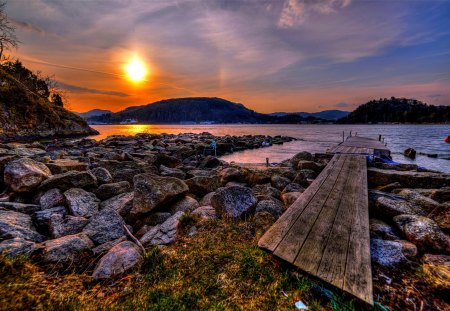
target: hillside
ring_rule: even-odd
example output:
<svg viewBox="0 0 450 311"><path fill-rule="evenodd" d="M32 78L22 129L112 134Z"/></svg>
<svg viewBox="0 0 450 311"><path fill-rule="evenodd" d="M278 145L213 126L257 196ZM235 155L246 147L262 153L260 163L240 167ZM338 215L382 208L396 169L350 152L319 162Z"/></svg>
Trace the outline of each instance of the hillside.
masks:
<svg viewBox="0 0 450 311"><path fill-rule="evenodd" d="M93 109L85 112L73 112L77 115L85 119L97 116L100 116L104 114L110 114L113 112L109 110L97 109Z"/></svg>
<svg viewBox="0 0 450 311"><path fill-rule="evenodd" d="M98 134L98 132L89 127L84 119L68 111L61 106L49 101L49 99L37 92L31 91L29 86L15 78L15 77L7 71L3 64L0 68L0 141L18 140L27 139L74 136Z"/></svg>
<svg viewBox="0 0 450 311"><path fill-rule="evenodd" d="M271 118L267 116L256 112L247 108L241 104L237 104L220 98L195 97L191 98L180 98L164 100L143 106L130 107L118 113L91 118L91 120L98 121L116 123L128 119L135 119L142 123L150 123L161 124L189 122L196 122L233 123L259 123Z"/></svg>
<svg viewBox="0 0 450 311"><path fill-rule="evenodd" d="M331 121L339 119L348 115L350 112L346 111L336 110L325 110L323 111L311 113L307 112L294 112L290 113L284 112L277 112L269 114L269 115L274 116L283 117L294 114L294 115L298 115L304 118L312 117Z"/></svg>
<svg viewBox="0 0 450 311"><path fill-rule="evenodd" d="M338 120L338 123L421 123L443 123L450 122L450 106L438 106L428 105L420 101L414 99L398 98L392 97L389 99L385 99L373 100L361 105L347 116Z"/></svg>

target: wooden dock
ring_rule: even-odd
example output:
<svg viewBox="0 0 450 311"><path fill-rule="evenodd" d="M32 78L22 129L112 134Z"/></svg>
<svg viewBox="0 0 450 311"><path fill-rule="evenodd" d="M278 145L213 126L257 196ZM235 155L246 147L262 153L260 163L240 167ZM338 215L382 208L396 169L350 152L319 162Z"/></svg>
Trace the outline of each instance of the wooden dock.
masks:
<svg viewBox="0 0 450 311"><path fill-rule="evenodd" d="M380 152L384 154L390 151L380 141L359 137L349 137L346 142L329 150L335 154L328 164L321 173L305 191L263 236L259 241L259 247L268 250L278 257L294 265L302 270L347 292L373 306L369 228L367 175L367 164L366 155L373 155Z"/></svg>

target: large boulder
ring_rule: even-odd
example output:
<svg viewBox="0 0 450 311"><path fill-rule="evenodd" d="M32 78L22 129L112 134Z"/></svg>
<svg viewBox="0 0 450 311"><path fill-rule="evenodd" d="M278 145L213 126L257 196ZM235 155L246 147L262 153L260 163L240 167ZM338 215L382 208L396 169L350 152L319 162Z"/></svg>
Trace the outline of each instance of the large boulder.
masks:
<svg viewBox="0 0 450 311"><path fill-rule="evenodd" d="M77 160L69 159L56 159L46 164L47 166L53 174L59 174L64 173L70 171L86 171L88 168L88 164Z"/></svg>
<svg viewBox="0 0 450 311"><path fill-rule="evenodd" d="M84 227L83 232L97 245L113 240L126 235L126 231L124 227L125 223L121 216L115 211L111 209L103 209L95 214L91 217L88 224Z"/></svg>
<svg viewBox="0 0 450 311"><path fill-rule="evenodd" d="M65 198L61 190L60 190L56 188L49 190L42 194L40 198L39 199L39 205L40 203L42 209L46 209L51 208L56 206L60 206L65 204Z"/></svg>
<svg viewBox="0 0 450 311"><path fill-rule="evenodd" d="M56 206L58 207L54 207L36 212L33 216L35 222L37 226L40 230L45 232L48 230L49 222L50 219L52 215L57 214L63 215L63 216L67 214L67 209L63 206Z"/></svg>
<svg viewBox="0 0 450 311"><path fill-rule="evenodd" d="M426 217L411 215L400 215L393 218L393 221L406 238L409 241L416 245L420 251L424 252L433 253L450 254L450 239L439 227L434 221Z"/></svg>
<svg viewBox="0 0 450 311"><path fill-rule="evenodd" d="M268 183L266 184L259 184L252 187L252 191L255 196L270 196L274 198L280 198L281 192L277 189L271 186L272 185Z"/></svg>
<svg viewBox="0 0 450 311"><path fill-rule="evenodd" d="M83 258L82 253L89 253L94 246L93 242L84 234L80 233L75 235L70 235L55 239L44 242L42 246L43 246L42 254L43 260L46 263L52 264L59 267L69 267L73 263L77 262Z"/></svg>
<svg viewBox="0 0 450 311"><path fill-rule="evenodd" d="M176 213L169 218L161 224L157 225L144 234L140 240L140 241L144 246L165 245L173 243L177 238L180 234L180 220L184 213L180 211Z"/></svg>
<svg viewBox="0 0 450 311"><path fill-rule="evenodd" d="M253 194L251 189L243 187L237 186L228 187L219 189L212 198L211 201L212 205L215 209L219 217L224 217L239 218L251 212L255 206L257 202L256 198Z"/></svg>
<svg viewBox="0 0 450 311"><path fill-rule="evenodd" d="M450 202L450 187L442 187L444 188L436 189L432 190L430 197L432 199L441 203L448 202Z"/></svg>
<svg viewBox="0 0 450 311"><path fill-rule="evenodd" d="M237 168L233 167L229 167L220 171L219 175L221 179L221 183L224 185L229 182L232 181L242 182L245 181L245 178L241 171Z"/></svg>
<svg viewBox="0 0 450 311"><path fill-rule="evenodd" d="M279 175L273 175L271 178L271 186L281 191L282 190L289 184L291 183L290 179Z"/></svg>
<svg viewBox="0 0 450 311"><path fill-rule="evenodd" d="M221 165L222 164L220 160L217 158L213 156L208 155L202 160L199 166L201 168L215 168Z"/></svg>
<svg viewBox="0 0 450 311"><path fill-rule="evenodd" d="M179 211L186 212L191 212L196 209L199 205L198 201L191 197L187 196L185 196L185 197L177 201L171 205L169 209L172 214L174 214Z"/></svg>
<svg viewBox="0 0 450 311"><path fill-rule="evenodd" d="M284 211L284 206L282 202L278 200L274 199L272 200L265 200L259 201L256 207L255 212L255 213L266 212L270 213L271 214L275 217L275 219L279 218Z"/></svg>
<svg viewBox="0 0 450 311"><path fill-rule="evenodd" d="M439 207L433 210L428 216L428 217L436 222L439 226L441 228L448 231L450 230L450 202L443 204Z"/></svg>
<svg viewBox="0 0 450 311"><path fill-rule="evenodd" d="M113 197L100 203L100 208L103 209L110 209L114 210L119 213L119 215L125 218L127 217L133 206L134 194L134 192L126 192L128 193L123 193Z"/></svg>
<svg viewBox="0 0 450 311"><path fill-rule="evenodd" d="M81 232L83 229L89 222L87 218L68 215L65 216L61 214L52 214L49 220L49 229L50 233L53 238L59 238L63 236L76 234Z"/></svg>
<svg viewBox="0 0 450 311"><path fill-rule="evenodd" d="M171 202L187 193L189 189L185 182L177 178L171 177L161 177L156 175L144 173L145 174L139 174L134 177L134 199L133 203L132 214L140 214L148 212L160 206Z"/></svg>
<svg viewBox="0 0 450 311"><path fill-rule="evenodd" d="M371 237L386 240L398 240L399 238L392 227L390 225L383 221L376 219L370 219L369 222L369 228Z"/></svg>
<svg viewBox="0 0 450 311"><path fill-rule="evenodd" d="M392 195L386 193L375 191L369 191L369 197L371 213L378 218L390 220L393 217L403 214L408 214L425 216L427 213L417 205L409 202L400 196Z"/></svg>
<svg viewBox="0 0 450 311"><path fill-rule="evenodd" d="M375 187L380 186L384 186L396 182L400 183L403 187L414 188L424 188L429 189L436 188L440 188L444 186L450 186L450 175L430 172L399 171L391 170L386 170L375 168L368 168L368 181L370 185Z"/></svg>
<svg viewBox="0 0 450 311"><path fill-rule="evenodd" d="M372 262L384 267L393 268L401 264L409 262L404 255L402 250L403 248L401 243L393 241L389 241L378 239L371 239L370 244L370 249Z"/></svg>
<svg viewBox="0 0 450 311"><path fill-rule="evenodd" d="M289 207L291 205L299 198L302 193L300 192L286 192L281 195L282 202L283 202L285 206Z"/></svg>
<svg viewBox="0 0 450 311"><path fill-rule="evenodd" d="M5 185L9 187L12 191L17 192L28 192L32 191L38 187L41 183L51 175L50 171L46 165L28 158L22 158L17 160L12 161L7 164L4 170L4 181Z"/></svg>
<svg viewBox="0 0 450 311"><path fill-rule="evenodd" d="M32 220L31 216L17 212L13 211L8 211L0 210L0 239L4 239L23 238L23 239L35 242L41 242L45 240L45 237L35 231L35 228L33 227Z"/></svg>
<svg viewBox="0 0 450 311"><path fill-rule="evenodd" d="M120 181L120 182L105 184L100 185L96 191L95 191L98 198L102 200L105 200L123 193L129 192L132 190L131 187L130 183L126 181Z"/></svg>
<svg viewBox="0 0 450 311"><path fill-rule="evenodd" d="M191 213L193 215L199 216L202 219L210 220L211 219L215 219L217 218L217 214L215 210L212 206L200 206Z"/></svg>
<svg viewBox="0 0 450 311"><path fill-rule="evenodd" d="M430 212L439 207L440 207L440 203L413 190L409 189L401 189L397 194L403 197L407 200L418 205L419 206L424 210L428 212Z"/></svg>
<svg viewBox="0 0 450 311"><path fill-rule="evenodd" d="M12 257L20 255L29 255L36 251L37 249L36 243L29 241L19 237L14 238L6 240L0 242L0 254L6 255L7 256Z"/></svg>
<svg viewBox="0 0 450 311"><path fill-rule="evenodd" d="M97 167L97 168L92 169L91 173L95 176L99 184L111 183L113 182L113 178L110 172L105 168L101 167Z"/></svg>
<svg viewBox="0 0 450 311"><path fill-rule="evenodd" d="M166 177L173 177L181 179L185 179L186 177L186 173L184 173L181 169L175 168L170 168L163 165L160 165L159 171L160 169L160 175Z"/></svg>
<svg viewBox="0 0 450 311"><path fill-rule="evenodd" d="M99 205L100 200L92 193L79 188L73 188L64 192L64 194L68 207L70 211L73 216L87 217L91 217L93 215L98 211Z"/></svg>
<svg viewBox="0 0 450 311"><path fill-rule="evenodd" d="M209 176L201 176L193 177L189 179L186 180L186 184L187 184L191 193L201 196L205 195L210 192L214 191L221 186L220 180L218 176L216 175L213 175Z"/></svg>
<svg viewBox="0 0 450 311"><path fill-rule="evenodd" d="M118 276L122 275L127 272L138 266L142 263L143 259L139 247L135 244L129 241L125 241L118 244L113 247L101 258L96 267L93 273L94 280L98 280L114 278Z"/></svg>
<svg viewBox="0 0 450 311"><path fill-rule="evenodd" d="M411 159L415 159L416 155L416 150L412 148L407 148L406 150L405 148L403 155L404 153L404 156Z"/></svg>
<svg viewBox="0 0 450 311"><path fill-rule="evenodd" d="M314 156L311 153L304 151L297 154L288 161L295 167L297 167L299 161L312 161L314 160Z"/></svg>
<svg viewBox="0 0 450 311"><path fill-rule="evenodd" d="M79 171L70 171L65 173L54 175L44 181L39 187L40 190L45 191L53 188L57 188L61 190L61 191L65 191L71 188L92 188L97 186L97 180L95 176L91 172L87 171L77 172Z"/></svg>

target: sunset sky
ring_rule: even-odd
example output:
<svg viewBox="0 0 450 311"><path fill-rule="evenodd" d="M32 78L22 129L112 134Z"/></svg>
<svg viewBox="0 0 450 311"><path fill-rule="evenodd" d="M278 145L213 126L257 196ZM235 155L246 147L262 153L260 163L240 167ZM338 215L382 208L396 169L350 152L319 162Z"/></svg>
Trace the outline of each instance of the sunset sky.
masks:
<svg viewBox="0 0 450 311"><path fill-rule="evenodd" d="M96 108L118 111L129 106L146 104L165 98L197 96L215 96L241 103L259 112L290 111L316 111L328 109L351 110L370 99L393 96L417 98L430 104L450 105L450 1L342 0L309 1L305 0L224 0L220 1L130 0L8 0L6 13L17 28L17 34L22 44L14 54L28 67L54 77L69 94L69 109L76 111L84 111ZM134 57L146 64L147 74L144 81L133 82L125 75L124 68Z"/></svg>

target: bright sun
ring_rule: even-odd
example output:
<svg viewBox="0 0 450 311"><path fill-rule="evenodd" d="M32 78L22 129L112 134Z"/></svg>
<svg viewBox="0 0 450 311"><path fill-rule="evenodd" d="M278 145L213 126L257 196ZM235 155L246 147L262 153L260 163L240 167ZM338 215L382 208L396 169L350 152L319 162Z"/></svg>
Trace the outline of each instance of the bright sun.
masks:
<svg viewBox="0 0 450 311"><path fill-rule="evenodd" d="M137 58L135 58L125 66L125 69L128 76L131 80L137 82L141 81L145 78L146 74L146 68L142 61L141 61Z"/></svg>

